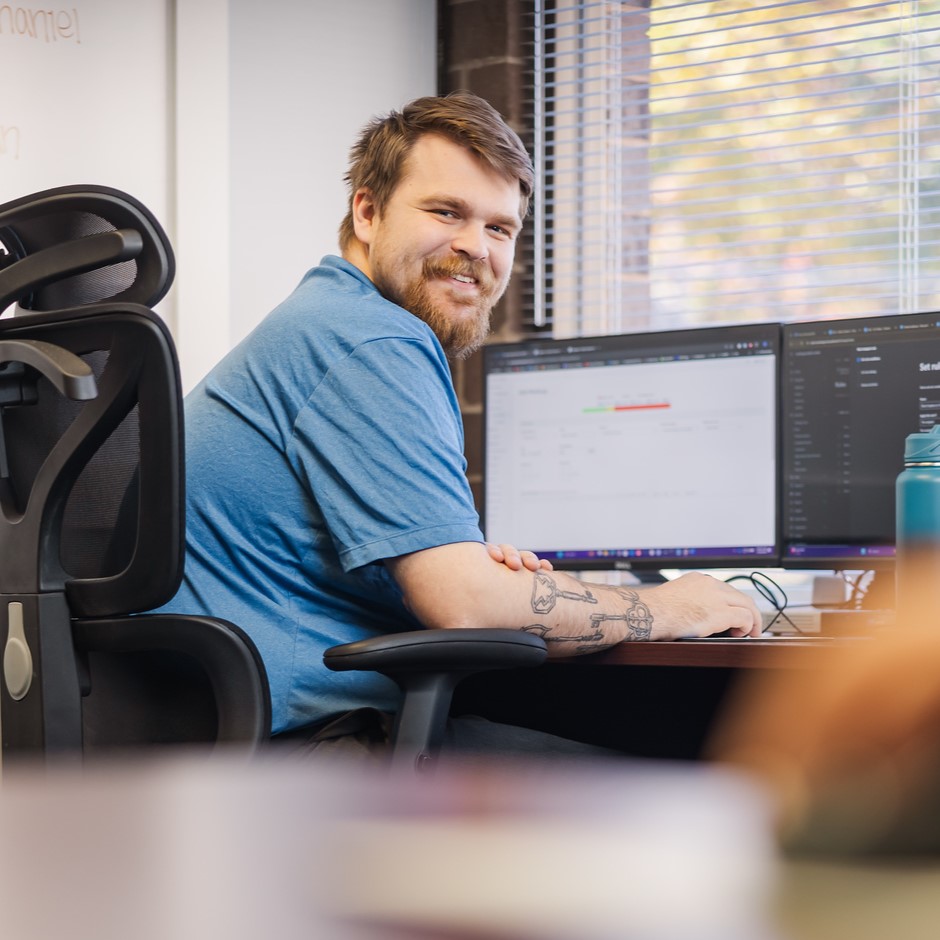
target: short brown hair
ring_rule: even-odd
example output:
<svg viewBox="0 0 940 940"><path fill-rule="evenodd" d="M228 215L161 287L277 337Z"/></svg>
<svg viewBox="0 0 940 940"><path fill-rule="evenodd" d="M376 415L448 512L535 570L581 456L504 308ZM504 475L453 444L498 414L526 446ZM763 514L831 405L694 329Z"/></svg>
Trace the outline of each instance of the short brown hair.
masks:
<svg viewBox="0 0 940 940"><path fill-rule="evenodd" d="M521 200L520 215L525 217L533 190L534 176L531 159L518 136L487 101L467 92L456 92L445 96L420 98L395 111L371 121L363 130L350 152L350 164L345 179L349 188L350 206L339 230L340 248L345 249L355 237L352 214L352 198L359 189L368 188L379 211L384 208L403 175L405 162L416 140L424 134L439 134L466 148L478 159L507 180L519 180Z"/></svg>

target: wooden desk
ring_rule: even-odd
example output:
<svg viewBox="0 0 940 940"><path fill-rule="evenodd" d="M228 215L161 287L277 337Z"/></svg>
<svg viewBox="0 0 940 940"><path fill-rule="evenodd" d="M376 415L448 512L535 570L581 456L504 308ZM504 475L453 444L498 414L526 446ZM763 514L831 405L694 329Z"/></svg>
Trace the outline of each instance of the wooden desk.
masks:
<svg viewBox="0 0 940 940"><path fill-rule="evenodd" d="M607 651L585 657L583 661L600 666L699 667L739 669L744 668L813 668L846 644L864 642L864 639L823 637L787 637L689 640L670 642L643 641L624 643Z"/></svg>

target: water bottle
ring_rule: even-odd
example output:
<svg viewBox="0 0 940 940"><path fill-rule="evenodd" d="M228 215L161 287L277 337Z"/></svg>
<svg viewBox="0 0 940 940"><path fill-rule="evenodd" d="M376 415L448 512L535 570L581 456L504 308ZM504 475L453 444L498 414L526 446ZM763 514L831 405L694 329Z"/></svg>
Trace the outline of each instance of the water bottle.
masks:
<svg viewBox="0 0 940 940"><path fill-rule="evenodd" d="M896 609L899 624L914 626L940 625L940 425L935 425L930 432L909 434L906 439L903 470L897 478L896 489Z"/></svg>

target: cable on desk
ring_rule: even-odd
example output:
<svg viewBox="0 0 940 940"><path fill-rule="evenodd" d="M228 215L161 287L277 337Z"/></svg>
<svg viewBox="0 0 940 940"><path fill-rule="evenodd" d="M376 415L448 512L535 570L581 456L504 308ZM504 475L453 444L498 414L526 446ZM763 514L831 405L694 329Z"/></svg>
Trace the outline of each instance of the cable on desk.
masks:
<svg viewBox="0 0 940 940"><path fill-rule="evenodd" d="M803 635L807 632L803 630L785 613L788 603L788 598L784 589L771 578L763 572L755 571L749 574L741 575L734 575L726 579L726 583L742 580L748 581L761 596L771 604L776 614L763 630L762 633L768 633L777 622L782 619L798 634Z"/></svg>

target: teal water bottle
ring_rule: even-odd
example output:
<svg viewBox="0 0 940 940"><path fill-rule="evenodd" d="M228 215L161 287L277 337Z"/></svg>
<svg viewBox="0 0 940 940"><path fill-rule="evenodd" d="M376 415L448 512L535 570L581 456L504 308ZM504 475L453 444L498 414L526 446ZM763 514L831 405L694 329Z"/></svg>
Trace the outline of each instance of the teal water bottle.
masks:
<svg viewBox="0 0 940 940"><path fill-rule="evenodd" d="M903 470L897 478L896 489L896 586L898 622L905 625L924 626L940 622L940 425L935 425L930 432L910 434L906 439Z"/></svg>

